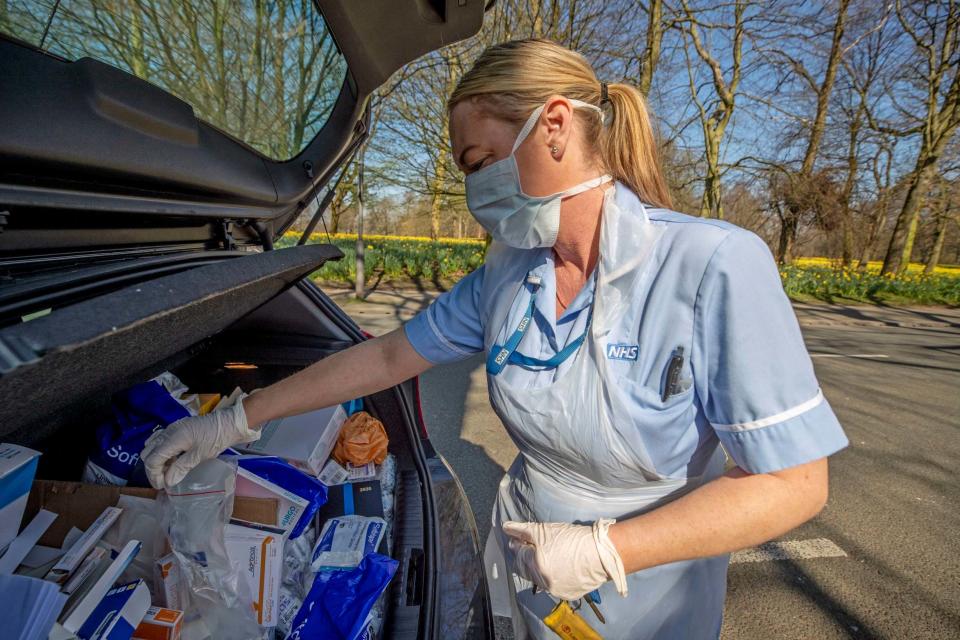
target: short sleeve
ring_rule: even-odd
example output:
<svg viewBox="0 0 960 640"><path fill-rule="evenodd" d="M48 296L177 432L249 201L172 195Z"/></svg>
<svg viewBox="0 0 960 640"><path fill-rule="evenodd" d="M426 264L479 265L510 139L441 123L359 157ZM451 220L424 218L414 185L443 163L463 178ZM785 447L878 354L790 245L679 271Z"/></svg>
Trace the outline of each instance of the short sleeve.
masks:
<svg viewBox="0 0 960 640"><path fill-rule="evenodd" d="M405 333L413 348L424 358L435 365L459 361L483 350L484 344L479 300L484 276L484 267L482 266L458 282L454 287L440 296L426 309L405 324Z"/></svg>
<svg viewBox="0 0 960 640"><path fill-rule="evenodd" d="M848 443L842 428L821 391L792 307L782 288L777 267L766 244L753 233L736 228L718 245L705 271L696 299L694 341L691 358L696 389L706 416L725 449L738 466L751 473L767 473L819 459L844 448Z"/></svg>

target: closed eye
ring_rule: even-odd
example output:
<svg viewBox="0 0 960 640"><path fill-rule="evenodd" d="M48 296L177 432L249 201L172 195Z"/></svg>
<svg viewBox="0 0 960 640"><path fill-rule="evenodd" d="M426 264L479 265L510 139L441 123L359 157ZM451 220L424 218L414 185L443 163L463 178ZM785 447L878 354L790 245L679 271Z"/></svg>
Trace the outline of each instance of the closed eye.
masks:
<svg viewBox="0 0 960 640"><path fill-rule="evenodd" d="M485 156L485 157L476 162L465 167L465 174L476 172L484 166L486 162L489 158L489 156Z"/></svg>

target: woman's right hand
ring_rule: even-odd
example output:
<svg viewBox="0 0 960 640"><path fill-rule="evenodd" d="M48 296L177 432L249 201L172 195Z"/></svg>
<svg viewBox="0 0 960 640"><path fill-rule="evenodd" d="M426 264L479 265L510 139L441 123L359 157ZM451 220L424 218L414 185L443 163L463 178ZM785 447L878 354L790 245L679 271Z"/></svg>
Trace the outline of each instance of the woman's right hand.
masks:
<svg viewBox="0 0 960 640"><path fill-rule="evenodd" d="M179 483L200 461L215 457L231 446L257 440L261 430L249 427L243 405L246 394L242 394L231 406L200 416L184 418L153 434L147 441L141 454L149 482L155 489L167 489Z"/></svg>

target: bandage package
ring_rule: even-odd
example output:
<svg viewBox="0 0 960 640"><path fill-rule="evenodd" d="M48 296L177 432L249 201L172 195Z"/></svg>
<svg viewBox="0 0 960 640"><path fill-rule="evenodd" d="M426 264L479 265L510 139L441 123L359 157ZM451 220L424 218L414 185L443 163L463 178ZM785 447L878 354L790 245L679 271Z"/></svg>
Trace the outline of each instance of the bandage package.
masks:
<svg viewBox="0 0 960 640"><path fill-rule="evenodd" d="M276 499L278 504L276 524L289 538L297 538L310 523L314 514L327 500L327 488L318 480L305 474L279 458L272 456L237 456L238 466L238 474L236 488L236 496Z"/></svg>
<svg viewBox="0 0 960 640"><path fill-rule="evenodd" d="M253 607L257 622L261 627L273 627L277 625L280 587L281 582L283 531L267 527L248 527L233 521L225 527L224 540L228 556L232 565L240 574L252 596Z"/></svg>

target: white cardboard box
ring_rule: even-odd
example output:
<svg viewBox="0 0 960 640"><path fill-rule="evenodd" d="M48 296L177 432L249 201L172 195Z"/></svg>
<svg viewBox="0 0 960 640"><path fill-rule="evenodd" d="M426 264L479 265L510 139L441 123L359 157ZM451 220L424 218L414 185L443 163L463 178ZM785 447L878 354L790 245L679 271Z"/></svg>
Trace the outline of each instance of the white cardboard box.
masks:
<svg viewBox="0 0 960 640"><path fill-rule="evenodd" d="M31 449L14 444L2 443L0 447L0 553L17 536L28 497L36 471L37 463L40 453Z"/></svg>
<svg viewBox="0 0 960 640"><path fill-rule="evenodd" d="M283 537L282 531L268 528L257 528L231 523L225 527L225 542L227 553L231 563L246 583L252 598L252 605L258 624L264 627L273 627L277 625L281 578Z"/></svg>
<svg viewBox="0 0 960 640"><path fill-rule="evenodd" d="M180 596L180 589L181 573L179 563L174 553L171 552L162 558L157 559L154 566L155 593L158 600L166 609L182 610L183 606Z"/></svg>
<svg viewBox="0 0 960 640"><path fill-rule="evenodd" d="M277 456L315 476L319 475L335 444L341 428L347 417L342 406L336 405L296 416L270 421L263 426L260 439L255 442L241 445L236 448L249 453Z"/></svg>

